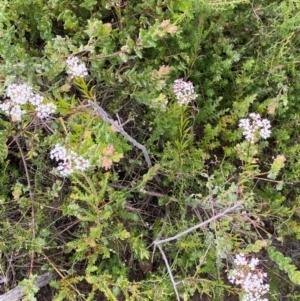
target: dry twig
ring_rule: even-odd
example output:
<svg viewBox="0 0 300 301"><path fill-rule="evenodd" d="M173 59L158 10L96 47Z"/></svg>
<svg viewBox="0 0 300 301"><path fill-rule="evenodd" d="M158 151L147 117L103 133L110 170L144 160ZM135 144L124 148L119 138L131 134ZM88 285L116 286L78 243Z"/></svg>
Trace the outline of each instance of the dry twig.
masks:
<svg viewBox="0 0 300 301"><path fill-rule="evenodd" d="M31 221L32 235L32 239L34 240L36 235L35 230L35 219L34 200L34 196L31 185L30 178L29 174L25 157L22 150L21 146L17 137L15 137L15 140L20 152L22 159L26 176L28 186L29 190L29 194L31 202ZM33 249L31 254L30 269L29 274L32 275L33 266L34 262L34 258L35 254L34 253L34 249Z"/></svg>

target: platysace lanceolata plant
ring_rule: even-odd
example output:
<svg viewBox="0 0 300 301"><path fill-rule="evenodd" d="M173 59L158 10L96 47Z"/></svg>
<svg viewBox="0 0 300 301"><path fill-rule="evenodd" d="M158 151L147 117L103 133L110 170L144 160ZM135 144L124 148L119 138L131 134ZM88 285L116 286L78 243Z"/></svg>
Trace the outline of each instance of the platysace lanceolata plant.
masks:
<svg viewBox="0 0 300 301"><path fill-rule="evenodd" d="M84 171L91 166L89 161L85 159L81 156L78 156L74 151L70 151L68 150L64 147L58 144L56 144L54 149L50 151L50 158L55 160L59 163L57 168L61 176L66 177L70 175L75 171Z"/></svg>
<svg viewBox="0 0 300 301"><path fill-rule="evenodd" d="M262 119L260 115L255 113L249 113L249 118L243 119L241 119L239 123L239 127L243 129L243 136L244 134L246 141L247 139L250 143L254 143L256 138L259 136L264 139L265 139L269 138L271 134L271 129L270 131L271 126L270 121L267 119Z"/></svg>
<svg viewBox="0 0 300 301"><path fill-rule="evenodd" d="M24 108L25 104L30 104L35 107L36 116L41 119L45 119L55 112L56 106L52 103L44 103L44 97L38 94L33 93L32 87L25 83L23 84L12 84L7 87L7 96L10 99L6 99L4 103L0 104L0 109L8 115L10 115L13 121L21 121L22 115L28 112Z"/></svg>
<svg viewBox="0 0 300 301"><path fill-rule="evenodd" d="M178 79L174 81L173 89L173 93L174 92L179 105L180 106L185 105L196 99L198 95L195 93L193 83L184 81L183 79Z"/></svg>
<svg viewBox="0 0 300 301"><path fill-rule="evenodd" d="M244 254L237 254L234 262L235 268L229 272L228 280L232 283L238 285L240 285L243 291L242 301L268 301L268 299L262 297L269 291L269 285L265 283L266 276L268 275L258 268L259 260L255 257L247 259Z"/></svg>
<svg viewBox="0 0 300 301"><path fill-rule="evenodd" d="M2 258L0 276L15 270L16 282L32 272L40 274L53 268L57 275L51 294L55 300L94 300L100 295L108 299L174 301L172 281L165 281L166 265L157 251L153 259L161 266L145 277L128 278L136 264L123 266L122 261L130 255L134 263L147 261L152 236L172 237L201 219L205 221L242 198L252 221L260 224L262 236L273 242L267 225L272 224L272 234L283 243L282 252L295 256L290 246L299 235L296 189L299 155L299 114L296 100L300 85L297 64L297 37L294 33L299 27L298 10L292 1L257 1L250 7L244 0L228 1L169 1L124 1L119 6L117 0L98 1L82 0L78 6L70 1L36 1L34 8L27 0L0 1L2 34L0 69L1 73L0 90L6 89L9 83L30 83L37 95L24 103L5 93L1 113L8 116L0 121L1 205L0 244L7 254ZM243 291L240 285L234 289L224 283L224 257L234 255L246 242L250 244L255 239L254 228L237 213L216 221L204 230L181 238L175 247L165 245L181 300L195 300L200 292L207 299L227 301L229 293ZM276 272L277 266L273 265L269 273L271 299L297 299L298 280ZM262 134L260 126L253 135L249 107L265 110L276 119L276 131L269 127ZM121 127L149 152L149 165L139 151L125 142ZM92 106L92 102L107 112L110 118L119 120L118 133L114 133L110 126ZM249 119L247 127L231 131L237 117ZM38 118L48 116L51 106L44 107L50 100L55 98L56 114L45 121ZM79 84L88 78L94 87L85 94ZM65 149L65 157L50 155L56 144ZM183 74L171 92L175 79L167 87L167 81L175 74ZM267 181L260 185L269 169L271 156L275 156ZM269 266L267 253L263 251L257 257ZM262 138L267 137L272 130L272 150ZM85 168L80 156L90 161L92 171ZM258 252L256 244L248 247L247 252ZM195 89L188 83L183 84L191 74ZM173 104L167 105L167 96L173 95ZM55 12L58 21L53 23L53 15L44 12ZM250 142L241 134L250 131ZM115 158L125 151L126 160ZM157 68L167 64L171 71L163 70ZM57 172L51 175L50 161ZM193 196L190 208L189 194L198 196L196 200ZM145 206L154 194L155 202ZM88 60L90 68L80 65ZM18 30L13 30L9 24L15 24ZM236 146L241 135L244 141ZM34 89L40 84L41 93ZM153 230L149 234L148 221ZM14 284L7 283L7 291ZM70 173L67 181L61 179ZM8 122L12 118L21 122ZM290 163L283 166L284 159Z"/></svg>

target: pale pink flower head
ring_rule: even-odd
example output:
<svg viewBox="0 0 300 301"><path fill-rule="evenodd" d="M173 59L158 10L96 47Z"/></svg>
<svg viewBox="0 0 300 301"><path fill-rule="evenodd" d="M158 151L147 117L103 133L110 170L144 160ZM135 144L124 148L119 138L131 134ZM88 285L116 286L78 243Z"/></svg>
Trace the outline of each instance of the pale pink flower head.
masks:
<svg viewBox="0 0 300 301"><path fill-rule="evenodd" d="M173 91L180 106L185 105L196 99L198 95L195 93L193 84L189 81L190 82L187 82L182 79L178 79L174 81L173 90Z"/></svg>

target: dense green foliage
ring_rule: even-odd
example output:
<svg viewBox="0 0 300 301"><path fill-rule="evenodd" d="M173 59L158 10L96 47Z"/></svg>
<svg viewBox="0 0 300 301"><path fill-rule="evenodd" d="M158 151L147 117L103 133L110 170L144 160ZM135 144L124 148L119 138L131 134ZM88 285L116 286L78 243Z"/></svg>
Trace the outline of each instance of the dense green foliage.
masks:
<svg viewBox="0 0 300 301"><path fill-rule="evenodd" d="M48 119L38 119L31 105L23 105L26 112L20 121L11 120L10 116L1 111L0 130L1 139L0 152L1 175L0 186L0 279L4 279L3 290L8 291L23 279L28 279L28 300L156 300L160 301L177 300L168 269L159 250L152 245L155 240L173 236L216 215L237 204L241 204L237 209L178 239L161 245L168 259L180 298L184 300L224 300L241 295L241 288L233 286L228 280L227 273L232 267L235 255L241 253L254 255L261 260L261 267L269 276L265 279L270 285L268 300L299 300L300 266L298 253L300 234L300 198L298 194L300 174L300 112L299 108L300 76L300 5L298 1L196 0L132 0L119 3L106 0L1 0L0 5L0 89L3 102L7 101L6 88L12 84L27 83L48 101L56 104L56 112ZM49 155L57 143L90 160L91 168L63 178L56 169L57 164ZM253 111L271 121L271 138L257 139L252 144L244 138L238 122ZM180 78L193 82L198 98L187 105L179 106L172 89L174 81ZM144 153L96 112L89 102L98 103L134 140L145 148L151 159L150 165ZM52 296L44 297L42 288L39 294L30 280L46 271L56 273L57 277L51 284ZM78 57L88 68L88 76L84 79L70 77L66 71L66 60L71 55Z"/></svg>

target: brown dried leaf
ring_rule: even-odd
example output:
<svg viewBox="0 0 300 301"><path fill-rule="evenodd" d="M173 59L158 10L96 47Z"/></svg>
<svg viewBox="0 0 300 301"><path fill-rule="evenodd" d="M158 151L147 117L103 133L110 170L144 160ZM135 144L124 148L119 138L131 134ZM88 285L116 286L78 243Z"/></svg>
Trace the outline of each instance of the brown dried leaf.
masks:
<svg viewBox="0 0 300 301"><path fill-rule="evenodd" d="M158 71L158 75L161 77L166 75L170 73L170 67L165 65L162 65L159 69Z"/></svg>
<svg viewBox="0 0 300 301"><path fill-rule="evenodd" d="M161 27L164 29L169 26L170 22L170 20L163 20L161 24Z"/></svg>
<svg viewBox="0 0 300 301"><path fill-rule="evenodd" d="M269 103L268 108L268 112L270 115L274 115L277 108L279 104L279 103L278 99L273 99L272 102Z"/></svg>
<svg viewBox="0 0 300 301"><path fill-rule="evenodd" d="M176 33L178 29L178 27L174 25L172 25L167 28L167 32L171 34Z"/></svg>
<svg viewBox="0 0 300 301"><path fill-rule="evenodd" d="M106 157L103 157L101 167L103 167L105 170L109 170L111 167L113 162L110 158Z"/></svg>
<svg viewBox="0 0 300 301"><path fill-rule="evenodd" d="M110 128L112 132L118 132L118 129L116 127L112 126ZM116 120L113 122L117 125L119 125L118 121Z"/></svg>
<svg viewBox="0 0 300 301"><path fill-rule="evenodd" d="M104 148L102 152L104 154L102 155L108 156L113 154L115 150L114 146L111 144L110 144L105 148Z"/></svg>
<svg viewBox="0 0 300 301"><path fill-rule="evenodd" d="M110 23L106 23L102 25L104 26L108 29L111 30L112 28L112 24Z"/></svg>
<svg viewBox="0 0 300 301"><path fill-rule="evenodd" d="M286 159L284 155L277 155L276 160L277 160L282 163L283 163L287 160Z"/></svg>
<svg viewBox="0 0 300 301"><path fill-rule="evenodd" d="M139 265L140 268L144 273L151 272L153 268L153 265L151 261L150 260L147 262L140 262Z"/></svg>

